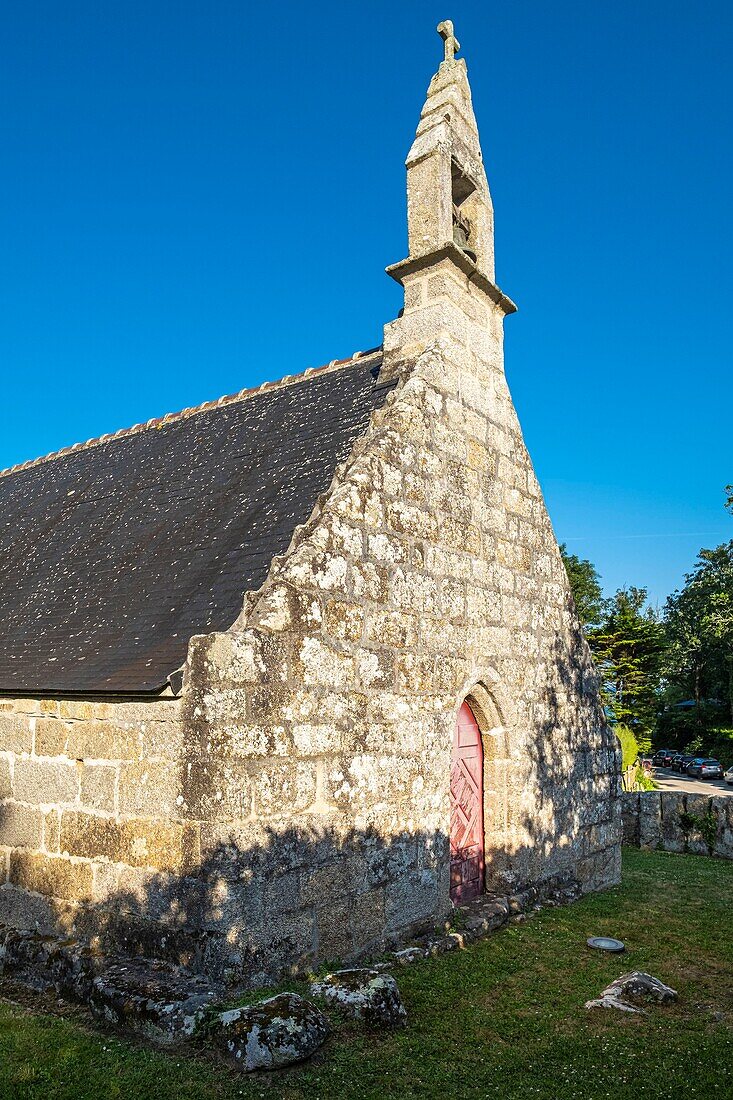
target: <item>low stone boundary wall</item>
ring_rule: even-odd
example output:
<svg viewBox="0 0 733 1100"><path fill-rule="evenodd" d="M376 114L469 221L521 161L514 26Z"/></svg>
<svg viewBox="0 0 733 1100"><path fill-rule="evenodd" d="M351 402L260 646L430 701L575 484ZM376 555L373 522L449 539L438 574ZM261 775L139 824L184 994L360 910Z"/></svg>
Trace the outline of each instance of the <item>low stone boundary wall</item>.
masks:
<svg viewBox="0 0 733 1100"><path fill-rule="evenodd" d="M733 860L733 797L705 795L671 791L649 791L645 792L622 792L623 843L642 848L707 855L711 854Z"/></svg>

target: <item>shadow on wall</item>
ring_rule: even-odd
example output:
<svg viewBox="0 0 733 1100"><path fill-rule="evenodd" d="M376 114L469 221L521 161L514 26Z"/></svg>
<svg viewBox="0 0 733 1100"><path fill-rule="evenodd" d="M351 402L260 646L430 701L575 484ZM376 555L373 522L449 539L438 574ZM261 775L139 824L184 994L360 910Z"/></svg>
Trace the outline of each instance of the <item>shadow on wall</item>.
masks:
<svg viewBox="0 0 733 1100"><path fill-rule="evenodd" d="M263 843L244 845L242 826L232 826L228 839L223 825L216 826L221 839L191 874L176 874L142 868L120 868L118 885L104 901L74 901L63 875L91 865L16 848L11 855L11 882L0 888L0 922L75 936L107 951L166 959L219 978L253 986L266 985L289 973L324 963L348 962L375 955L415 934L430 931L449 917L449 839L444 833L401 833L387 839L372 831L322 829L312 826L267 829ZM584 890L610 884L615 873L613 851L588 854L586 837L559 849L537 821L526 820L522 831L528 842L500 855L506 867L501 893L512 893L531 884L549 890L579 882ZM520 868L538 868L545 873L527 878ZM51 899L42 893L66 891L67 900ZM112 865L98 862L94 872L105 874ZM555 846L562 858L544 858ZM40 857L45 863L40 872L35 864Z"/></svg>
<svg viewBox="0 0 733 1100"><path fill-rule="evenodd" d="M291 828L283 831L269 830L269 843L244 848L234 839L220 843L192 876L124 868L123 879L137 880L137 885L118 889L106 900L93 903L53 899L28 889L41 883L28 879L26 859L37 855L17 848L12 856L11 882L0 888L0 920L11 925L74 936L106 951L165 959L233 982L259 986L322 963L346 962L373 956L415 934L431 931L450 916L448 896L448 838L441 834L401 834L386 841L375 833L354 831L340 836L328 828L319 834ZM578 881L570 864L564 872L544 878L546 891ZM60 857L43 857L49 863L79 867ZM517 852L520 861L531 853Z"/></svg>
<svg viewBox="0 0 733 1100"><path fill-rule="evenodd" d="M449 836L442 830L389 831L390 806L380 806L380 829L357 829L344 812L325 816L307 813L283 823L205 821L172 823L170 827L200 829L202 855L167 861L178 873L150 870L146 847L127 837L125 854L84 852L91 860L64 858L63 823L61 853L47 854L16 846L10 853L9 882L0 888L0 921L18 927L70 934L107 950L164 958L217 977L262 986L292 971L328 962L347 962L371 956L417 932L430 930L449 916ZM562 644L559 637L541 689L526 708L531 732L528 737L497 704L488 685L483 696L476 688L469 690L486 743L486 883L491 890L510 895L532 885L548 890L576 883L586 892L618 882L620 825L617 741L601 717L593 666L577 652L583 638L573 637ZM445 778L424 777L448 805L452 716L436 718L446 730ZM0 837L9 843L9 807L0 805ZM123 832L128 823L109 821L104 827ZM410 816L401 805L399 821Z"/></svg>
<svg viewBox="0 0 733 1100"><path fill-rule="evenodd" d="M565 639L557 634L545 669L544 684L528 707L531 736L525 740L513 725L505 699L492 683L468 690L466 698L477 718L483 735L486 874L487 888L504 892L549 879L559 881L577 880L585 891L600 888L620 880L620 833L621 756L619 740L608 725L600 704L598 676L580 626L576 624ZM517 744L524 745L518 756Z"/></svg>
<svg viewBox="0 0 733 1100"><path fill-rule="evenodd" d="M73 899L66 878L83 864L18 848L11 855L10 882L0 888L0 922L84 939L103 950L163 958L215 976L258 986L318 962L352 959L378 952L408 931L431 927L448 913L448 839L439 833L401 833L386 840L375 832L312 826L258 829L262 842L245 844L246 823L221 824L214 826L221 839L189 875L122 867L117 888L104 900ZM46 896L53 890L66 892L67 900ZM111 864L94 864L105 872Z"/></svg>

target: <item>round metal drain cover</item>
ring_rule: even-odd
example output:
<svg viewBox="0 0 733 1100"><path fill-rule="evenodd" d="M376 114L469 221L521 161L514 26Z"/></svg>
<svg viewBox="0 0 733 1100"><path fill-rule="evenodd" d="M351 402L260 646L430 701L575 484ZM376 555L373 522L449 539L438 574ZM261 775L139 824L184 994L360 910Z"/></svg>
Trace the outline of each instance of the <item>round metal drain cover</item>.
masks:
<svg viewBox="0 0 733 1100"><path fill-rule="evenodd" d="M609 937L591 937L587 939L587 945L592 948L614 953L619 953L625 950L625 946L623 942L617 939Z"/></svg>

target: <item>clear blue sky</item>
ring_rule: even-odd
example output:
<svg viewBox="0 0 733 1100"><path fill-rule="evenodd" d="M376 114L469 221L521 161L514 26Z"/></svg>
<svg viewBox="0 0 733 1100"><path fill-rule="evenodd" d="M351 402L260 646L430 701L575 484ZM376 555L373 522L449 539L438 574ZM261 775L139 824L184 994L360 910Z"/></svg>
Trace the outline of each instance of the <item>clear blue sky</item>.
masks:
<svg viewBox="0 0 733 1100"><path fill-rule="evenodd" d="M404 160L441 47L434 25L452 16L468 66L496 210L498 282L521 308L507 323L507 374L558 537L595 562L609 590L627 582L646 586L660 602L691 567L699 547L733 536L733 523L723 511L723 484L733 480L731 315L733 256L731 227L733 6L723 0L620 0L614 4L453 2L280 3L126 0L125 4L37 1L4 5L0 73L0 369L2 373L0 467L377 344L400 305L400 291L382 269L406 254Z"/></svg>

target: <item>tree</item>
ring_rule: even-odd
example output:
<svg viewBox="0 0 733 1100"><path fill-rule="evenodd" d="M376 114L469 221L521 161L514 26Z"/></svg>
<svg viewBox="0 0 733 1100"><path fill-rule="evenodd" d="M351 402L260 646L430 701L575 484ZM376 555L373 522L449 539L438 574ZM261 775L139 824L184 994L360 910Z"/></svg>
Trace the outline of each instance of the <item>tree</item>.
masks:
<svg viewBox="0 0 733 1100"><path fill-rule="evenodd" d="M588 639L602 679L601 695L608 714L614 722L630 726L638 740L646 740L653 729L660 703L661 666L665 645L664 629L653 609L646 606L647 589L630 587L618 590L613 598L607 602L604 616L600 624L588 632Z"/></svg>
<svg viewBox="0 0 733 1100"><path fill-rule="evenodd" d="M686 576L684 587L669 597L665 609L668 649L666 669L669 680L694 698L698 715L703 702L718 699L727 701L733 722L733 540L710 550L701 550L694 570Z"/></svg>
<svg viewBox="0 0 733 1100"><path fill-rule="evenodd" d="M636 738L633 731L625 724L617 724L613 729L620 743L622 758L622 765L621 770L624 789L628 791L637 790L654 790L656 785L640 759L641 753L641 747Z"/></svg>
<svg viewBox="0 0 733 1100"><path fill-rule="evenodd" d="M579 618L584 628L598 624L602 616L604 604L599 574L590 561L568 553L566 544L562 543L559 548L565 567Z"/></svg>
<svg viewBox="0 0 733 1100"><path fill-rule="evenodd" d="M615 732L620 742L622 753L622 772L626 772L636 764L640 753L639 745L633 731L626 725L620 724L615 727Z"/></svg>

